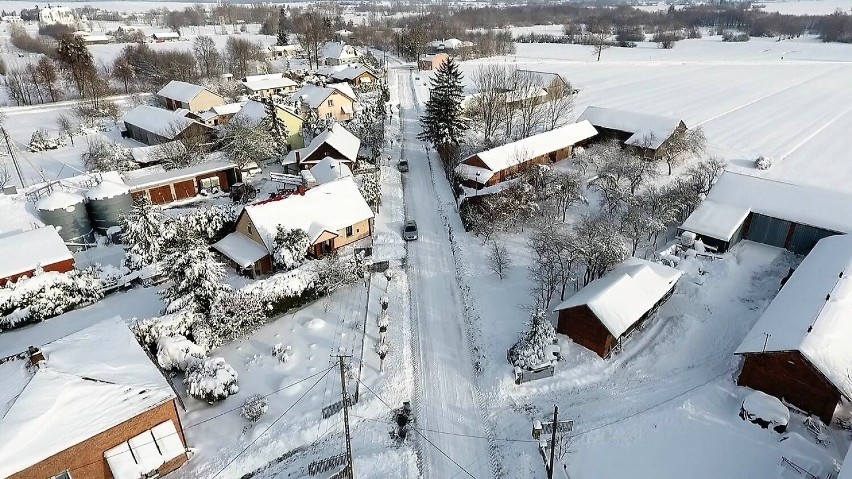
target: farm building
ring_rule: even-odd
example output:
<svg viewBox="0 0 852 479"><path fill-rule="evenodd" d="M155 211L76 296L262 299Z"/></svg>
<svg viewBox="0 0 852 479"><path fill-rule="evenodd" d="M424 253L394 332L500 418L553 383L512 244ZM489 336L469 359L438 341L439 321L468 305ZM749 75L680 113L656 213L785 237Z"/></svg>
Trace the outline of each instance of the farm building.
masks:
<svg viewBox="0 0 852 479"><path fill-rule="evenodd" d="M157 166L135 170L126 174L125 184L129 187L134 199L145 195L155 204L164 204L194 197L202 191L210 191L216 189L223 191L228 191L231 185L240 180L235 163L224 161L211 161L188 167L170 170L165 170Z"/></svg>
<svg viewBox="0 0 852 479"><path fill-rule="evenodd" d="M248 95L256 95L264 99L271 98L275 95L286 95L294 92L299 88L296 82L280 73L273 74L255 75L246 77L241 82L245 89Z"/></svg>
<svg viewBox="0 0 852 479"><path fill-rule="evenodd" d="M353 119L355 104L358 98L348 83L336 83L322 87L310 84L305 85L294 93L292 99L300 103L300 111L314 110L319 118L333 119L337 121L348 121Z"/></svg>
<svg viewBox="0 0 852 479"><path fill-rule="evenodd" d="M727 171L715 183L706 198L687 219L679 229L696 233L704 243L724 252L742 239L788 249L798 254L807 254L820 239L836 234L852 232L852 209L849 205L852 198L846 194Z"/></svg>
<svg viewBox="0 0 852 479"><path fill-rule="evenodd" d="M119 318L106 320L57 340L0 360L0 454L0 476L13 479L76 478L98 479L158 477L176 469L187 460L184 435L177 409L175 393L159 370L140 347L133 334Z"/></svg>
<svg viewBox="0 0 852 479"><path fill-rule="evenodd" d="M562 76L556 73L544 72L528 70L519 70L514 71L514 76L524 76L533 80L536 84L544 89L547 93L555 95L566 92L568 84Z"/></svg>
<svg viewBox="0 0 852 479"><path fill-rule="evenodd" d="M588 120L600 133L599 139L606 139L613 138L626 145L635 147L642 150L644 154L652 158L656 158L663 152L666 143L672 135L686 130L687 128L684 122L680 119L635 112L590 106L580 116L577 121Z"/></svg>
<svg viewBox="0 0 852 479"><path fill-rule="evenodd" d="M229 259L230 263L238 269L254 275L266 273L272 270L272 259L271 254L274 249L274 240L279 226L289 229L302 229L309 235L311 245L307 254L317 257L332 253L342 247L371 236L373 212L360 193L355 182L346 178L326 183L304 191L264 201L246 206L237 221L236 231L212 246Z"/></svg>
<svg viewBox="0 0 852 479"><path fill-rule="evenodd" d="M330 75L330 78L336 81L348 83L353 86L359 86L362 84L373 84L377 82L378 78L371 70L364 66L359 64L360 65L352 65L335 72Z"/></svg>
<svg viewBox="0 0 852 479"><path fill-rule="evenodd" d="M792 275L734 353L743 357L742 369L738 378L739 385L762 391L783 400L801 410L818 416L828 425L841 398L847 401L852 397L852 381L848 375L852 365L852 324L849 320L852 309L852 236L836 235L820 240Z"/></svg>
<svg viewBox="0 0 852 479"><path fill-rule="evenodd" d="M124 115L123 120L127 136L147 145L153 145L181 139L191 139L203 142L207 140L213 132L211 128L176 112L145 105L139 105Z"/></svg>
<svg viewBox="0 0 852 479"><path fill-rule="evenodd" d="M173 110L186 109L193 113L198 113L206 111L215 106L224 105L225 101L223 97L212 92L201 86L185 82L173 80L157 92L157 97L166 109Z"/></svg>
<svg viewBox="0 0 852 479"><path fill-rule="evenodd" d="M327 157L344 162L351 170L356 164L361 141L340 124L334 123L330 128L314 138L307 147L291 151L282 162L289 170L295 170L309 168Z"/></svg>
<svg viewBox="0 0 852 479"><path fill-rule="evenodd" d="M425 54L421 56L418 60L418 66L419 70L435 70L439 69L442 64L449 60L450 56L446 53L437 53L433 54Z"/></svg>
<svg viewBox="0 0 852 479"><path fill-rule="evenodd" d="M0 288L11 281L15 281L24 276L31 277L38 268L48 271L64 273L73 269L75 265L74 259L70 251L54 226L46 226L38 229L0 236Z"/></svg>
<svg viewBox="0 0 852 479"><path fill-rule="evenodd" d="M515 177L533 165L551 163L569 158L575 146L582 145L597 134L596 130L587 120L578 123L566 125L556 129L472 155L466 158L457 166L455 171L463 180L464 185L471 188L479 188L496 184Z"/></svg>
<svg viewBox="0 0 852 479"><path fill-rule="evenodd" d="M630 333L654 313L658 307L670 297L682 272L671 267L637 258L629 258L599 279L593 281L554 309L558 314L557 332L565 334L578 344L605 358L609 357L613 349Z"/></svg>
<svg viewBox="0 0 852 479"><path fill-rule="evenodd" d="M350 63L358 61L358 53L354 46L346 44L345 42L327 42L324 46L321 52L321 56L325 65L338 65Z"/></svg>
<svg viewBox="0 0 852 479"><path fill-rule="evenodd" d="M279 104L275 104L277 117L283 121L286 126L289 135L286 140L287 145L291 148L301 148L305 145L301 131L304 120L292 107ZM266 104L255 101L250 101L233 117L248 120L252 122L260 122L267 118Z"/></svg>
<svg viewBox="0 0 852 479"><path fill-rule="evenodd" d="M156 42L176 41L181 39L179 34L175 32L156 32L151 35L152 39Z"/></svg>

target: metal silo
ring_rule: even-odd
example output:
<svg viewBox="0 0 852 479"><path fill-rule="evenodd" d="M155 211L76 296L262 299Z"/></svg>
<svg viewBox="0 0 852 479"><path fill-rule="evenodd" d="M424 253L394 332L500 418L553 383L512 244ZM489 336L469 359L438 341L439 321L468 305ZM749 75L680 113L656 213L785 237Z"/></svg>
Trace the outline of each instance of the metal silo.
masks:
<svg viewBox="0 0 852 479"><path fill-rule="evenodd" d="M120 218L129 212L132 206L132 199L129 188L125 184L109 181L103 181L86 192L87 206L92 225L100 234L106 234L109 228L120 225Z"/></svg>
<svg viewBox="0 0 852 479"><path fill-rule="evenodd" d="M85 200L82 196L61 191L56 191L41 200L36 205L41 220L46 224L56 226L60 235L72 251L79 251L94 243L94 235L85 204Z"/></svg>

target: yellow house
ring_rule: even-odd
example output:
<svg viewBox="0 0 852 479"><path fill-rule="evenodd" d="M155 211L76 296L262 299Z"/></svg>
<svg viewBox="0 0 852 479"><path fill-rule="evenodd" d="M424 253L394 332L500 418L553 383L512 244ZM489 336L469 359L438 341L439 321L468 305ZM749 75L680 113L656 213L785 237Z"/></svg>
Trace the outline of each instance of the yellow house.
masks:
<svg viewBox="0 0 852 479"><path fill-rule="evenodd" d="M345 83L337 83L323 87L307 84L294 93L294 98L300 102L303 108L314 110L320 118L333 119L339 122L352 120L354 116L354 110L357 97L349 84Z"/></svg>
<svg viewBox="0 0 852 479"><path fill-rule="evenodd" d="M156 94L166 109L171 110L186 109L194 113L199 113L210 110L214 106L224 105L225 101L223 97L212 92L201 86L189 83L178 81L171 81Z"/></svg>

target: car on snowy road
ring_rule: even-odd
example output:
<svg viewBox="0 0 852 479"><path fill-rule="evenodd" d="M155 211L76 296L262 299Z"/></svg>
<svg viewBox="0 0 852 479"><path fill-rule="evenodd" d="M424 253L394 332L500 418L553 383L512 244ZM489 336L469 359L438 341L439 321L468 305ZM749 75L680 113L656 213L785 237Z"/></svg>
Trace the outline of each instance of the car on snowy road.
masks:
<svg viewBox="0 0 852 479"><path fill-rule="evenodd" d="M414 220L409 220L404 224L403 231L403 237L405 241L412 241L418 239L418 234L417 225Z"/></svg>
<svg viewBox="0 0 852 479"><path fill-rule="evenodd" d="M408 172L409 168L408 161L404 159L400 159L398 163L398 170L401 172Z"/></svg>

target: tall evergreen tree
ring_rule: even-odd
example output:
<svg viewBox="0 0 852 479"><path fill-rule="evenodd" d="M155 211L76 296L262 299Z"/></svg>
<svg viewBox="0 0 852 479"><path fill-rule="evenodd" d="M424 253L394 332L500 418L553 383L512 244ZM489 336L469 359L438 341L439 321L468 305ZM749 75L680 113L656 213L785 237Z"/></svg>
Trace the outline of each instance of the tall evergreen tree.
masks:
<svg viewBox="0 0 852 479"><path fill-rule="evenodd" d="M532 312L530 321L528 323L529 328L515 344L509 349L509 358L512 364L521 368L530 369L534 368L551 359L546 354L546 349L548 345L552 345L556 335L555 331L548 317L549 314L547 309L537 309Z"/></svg>
<svg viewBox="0 0 852 479"><path fill-rule="evenodd" d="M207 244L202 241L190 237L184 241L182 247L176 247L163 258L164 273L169 280L165 288L159 293L166 304L165 313L174 313L180 311L194 312L206 315L210 314L214 303L225 290L222 280L225 275L224 267L218 262Z"/></svg>
<svg viewBox="0 0 852 479"><path fill-rule="evenodd" d="M126 247L124 265L133 270L138 270L145 266L153 264L160 259L163 240L165 217L158 206L152 204L148 198L144 196L135 201L130 213L122 217L122 242Z"/></svg>
<svg viewBox="0 0 852 479"><path fill-rule="evenodd" d="M289 45L289 30L288 26L289 22L285 8L281 8L279 12L277 35L277 40L276 44L280 46Z"/></svg>
<svg viewBox="0 0 852 479"><path fill-rule="evenodd" d="M288 151L288 139L290 134L285 122L281 119L277 113L277 107L271 99L265 100L266 120L266 125L273 139L274 145L274 155L280 159L285 157Z"/></svg>
<svg viewBox="0 0 852 479"><path fill-rule="evenodd" d="M438 68L435 76L431 80L430 96L426 104L426 111L421 120L422 131L419 136L421 140L431 142L447 167L455 154L467 128L467 124L463 117L462 104L463 96L462 75L458 68L458 64L451 57Z"/></svg>

